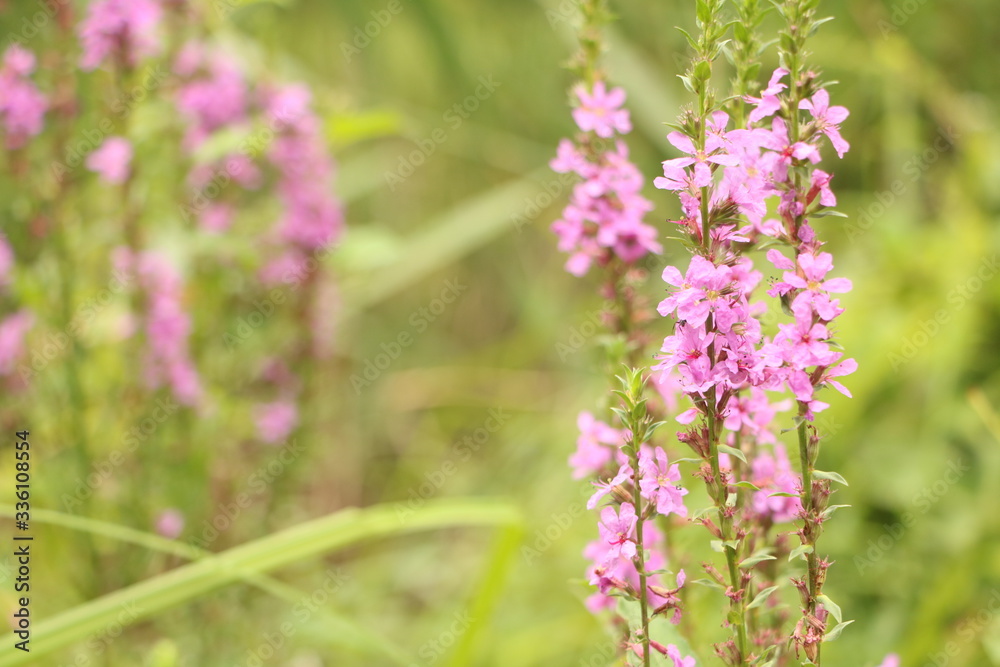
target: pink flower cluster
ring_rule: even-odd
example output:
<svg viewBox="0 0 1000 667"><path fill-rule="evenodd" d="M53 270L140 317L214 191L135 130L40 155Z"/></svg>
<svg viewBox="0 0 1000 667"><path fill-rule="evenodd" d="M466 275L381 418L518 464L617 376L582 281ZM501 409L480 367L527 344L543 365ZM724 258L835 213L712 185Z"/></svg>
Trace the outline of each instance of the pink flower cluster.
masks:
<svg viewBox="0 0 1000 667"><path fill-rule="evenodd" d="M102 145L87 156L85 163L88 169L97 173L104 182L114 185L123 183L128 179L130 172L130 164L133 153L131 142L123 137L115 136L106 139Z"/></svg>
<svg viewBox="0 0 1000 667"><path fill-rule="evenodd" d="M79 26L79 34L83 48L81 67L85 70L94 70L110 58L122 66L132 67L142 58L157 54L162 49L158 31L162 10L158 0L97 0L89 4L86 16Z"/></svg>
<svg viewBox="0 0 1000 667"><path fill-rule="evenodd" d="M48 107L47 98L40 93L30 77L35 68L35 56L29 51L14 43L5 51L0 69L0 126L3 130L8 150L24 147L29 137L39 134L42 130L44 115Z"/></svg>
<svg viewBox="0 0 1000 667"><path fill-rule="evenodd" d="M279 173L278 192L284 207L284 214L278 229L281 238L296 252L303 255L334 243L339 237L343 227L343 212L341 204L332 194L332 184L335 174L335 165L327 150L320 119L311 111L311 93L305 85L289 85L265 93L264 111L270 125L280 129L268 153L268 157Z"/></svg>
<svg viewBox="0 0 1000 667"><path fill-rule="evenodd" d="M0 376L11 375L15 369L15 365L24 353L24 343L26 335L34 325L34 317L30 311L23 309L0 320ZM14 253L5 236L0 233L0 290L6 290L11 280L11 271L14 265Z"/></svg>
<svg viewBox="0 0 1000 667"><path fill-rule="evenodd" d="M193 407L201 402L203 393L199 376L188 352L188 340L191 330L191 319L183 307L183 283L179 274L162 255L150 250L135 255L126 248L119 248L114 252L113 261L117 270L136 277L143 291L145 308L146 364L145 372L148 384L153 388L168 386L180 403Z"/></svg>
<svg viewBox="0 0 1000 667"><path fill-rule="evenodd" d="M769 128L760 126L782 106L779 95L787 87L780 81L788 72L778 69L751 112L751 127L728 130L729 116L717 110L706 124L704 137L692 138L680 132L670 133L669 141L688 156L663 162L664 176L656 179L655 186L679 193L684 217L677 222L700 248L684 274L671 265L663 271L663 280L676 289L658 306L661 316L676 315L675 333L665 339L657 369L678 374L680 386L696 405L679 419L686 424L705 411L710 396L714 396L716 414L732 414L730 402L743 388L756 387L776 392L786 386L804 406L807 420L828 405L814 398L815 390L827 385L848 393L834 378L854 371L856 363L831 347L831 322L843 311L832 294L847 292L852 286L845 278L827 278L833 262L804 217L836 202L829 188L830 175L814 169L803 187L792 171L806 169L820 160L819 138L828 136L839 153L847 149L836 124L848 113L841 107L829 107L827 94L821 90L800 105L814 117L794 143L790 138L787 123L780 117L773 118ZM762 335L758 306L750 303L750 295L762 277L734 244L751 242L761 236L768 236L795 247L797 259L792 261L773 248L767 258L785 273L782 281L773 285L768 293L789 302L795 323L783 325L772 340ZM763 221L770 197L778 197L779 220ZM739 214L744 214L751 225L737 229ZM707 241L701 237L706 226L711 230ZM703 210L709 213L708 225L702 220Z"/></svg>
<svg viewBox="0 0 1000 667"><path fill-rule="evenodd" d="M580 104L572 113L576 124L585 135L576 143L566 139L560 142L556 158L551 161L550 167L558 173L575 173L583 180L574 186L570 202L552 228L559 238L559 250L570 253L565 269L577 277L586 274L593 263L605 266L614 257L630 265L649 253L657 254L662 251L655 228L644 223L643 218L653 207L641 194L644 179L636 167L630 162L627 145L620 139L615 141L612 148L604 149L604 141L631 131L629 112L622 108L626 94L619 88L607 90L604 82L598 81L590 92L582 84L574 90Z"/></svg>

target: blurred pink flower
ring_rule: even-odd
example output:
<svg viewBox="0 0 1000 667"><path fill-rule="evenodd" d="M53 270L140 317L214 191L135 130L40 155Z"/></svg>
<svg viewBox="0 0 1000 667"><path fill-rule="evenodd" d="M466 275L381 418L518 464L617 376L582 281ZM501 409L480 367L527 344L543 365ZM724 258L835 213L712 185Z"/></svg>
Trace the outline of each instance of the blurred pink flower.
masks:
<svg viewBox="0 0 1000 667"><path fill-rule="evenodd" d="M34 69L35 59L34 54L14 43L4 54L2 67L0 67L0 123L6 136L6 145L9 150L23 147L29 137L39 134L42 130L44 115L48 107L47 100L28 77Z"/></svg>
<svg viewBox="0 0 1000 667"><path fill-rule="evenodd" d="M14 265L14 257L12 249L7 240L6 236L0 233L0 287L6 287L10 279L10 272Z"/></svg>
<svg viewBox="0 0 1000 667"><path fill-rule="evenodd" d="M123 64L131 66L136 64L140 58L156 55L160 50L161 45L157 30L162 14L161 6L157 0L97 0L89 4L86 16L79 26L79 34L83 48L81 67L85 70L94 70L111 56L123 59Z"/></svg>
<svg viewBox="0 0 1000 667"><path fill-rule="evenodd" d="M0 375L8 375L13 372L15 363L24 354L24 339L27 333L32 327L34 323L34 316L29 310L21 310L0 322Z"/></svg>
<svg viewBox="0 0 1000 667"><path fill-rule="evenodd" d="M293 402L280 400L270 403L257 405L255 420L259 437L266 443L272 444L281 442L291 433L298 423L298 411L296 406Z"/></svg>
<svg viewBox="0 0 1000 667"><path fill-rule="evenodd" d="M173 508L169 508L160 513L156 521L156 532L163 537L170 539L176 539L182 533L185 523L184 515L178 510Z"/></svg>
<svg viewBox="0 0 1000 667"><path fill-rule="evenodd" d="M87 156L85 164L88 169L98 174L102 180L109 184L122 184L128 179L130 172L130 164L133 153L132 144L125 138L118 136L107 137L102 145Z"/></svg>
<svg viewBox="0 0 1000 667"><path fill-rule="evenodd" d="M628 111L621 109L625 101L625 91L619 87L607 91L604 81L598 81L590 94L582 85L577 86L574 91L580 101L580 106L572 110L573 117L580 129L584 131L592 131L600 137L609 139L616 131L620 134L628 134L632 128Z"/></svg>

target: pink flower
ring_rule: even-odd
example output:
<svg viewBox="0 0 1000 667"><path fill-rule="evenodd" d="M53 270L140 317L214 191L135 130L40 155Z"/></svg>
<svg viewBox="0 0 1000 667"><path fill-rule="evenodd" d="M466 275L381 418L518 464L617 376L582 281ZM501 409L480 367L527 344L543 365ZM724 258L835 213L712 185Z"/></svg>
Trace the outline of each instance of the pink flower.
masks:
<svg viewBox="0 0 1000 667"><path fill-rule="evenodd" d="M177 91L176 106L182 117L186 119L189 127L184 139L184 146L189 150L194 150L214 132L226 127L236 125L245 121L248 107L248 92L246 83L238 65L225 55L207 51L197 43L189 43L181 53L174 65L175 72L190 77Z"/></svg>
<svg viewBox="0 0 1000 667"><path fill-rule="evenodd" d="M336 167L327 149L320 120L309 108L310 92L304 85L290 85L268 94L267 105L276 118L284 123L282 130L269 147L268 158L279 171L278 191L284 208L284 214L278 225L278 232L288 244L307 250L314 250L335 242L343 230L343 206L332 194L332 183Z"/></svg>
<svg viewBox="0 0 1000 667"><path fill-rule="evenodd" d="M598 473L612 460L614 452L622 441L622 432L598 420L590 412L581 412L578 417L577 423L580 433L577 442L577 450L569 459L569 463L574 469L573 478L578 479Z"/></svg>
<svg viewBox="0 0 1000 667"><path fill-rule="evenodd" d="M121 63L130 66L135 65L139 58L151 56L159 52L161 46L157 30L163 12L158 0L96 0L89 4L86 16L78 28L83 47L81 66L84 70L94 70L110 56L119 58Z"/></svg>
<svg viewBox="0 0 1000 667"><path fill-rule="evenodd" d="M692 259L686 275L682 278L676 267L668 266L664 269L662 276L664 281L681 289L661 302L658 307L658 311L664 318L676 310L678 318L694 326L701 326L706 322L710 314L714 314L716 324L721 332L725 333L738 318L737 314L732 312L733 304L731 297L725 293L734 281L732 269L726 265L718 266L696 254Z"/></svg>
<svg viewBox="0 0 1000 667"><path fill-rule="evenodd" d="M24 340L28 332L34 324L34 317L29 310L21 310L3 320L0 324L0 375L10 375L14 370L15 364L24 352Z"/></svg>
<svg viewBox="0 0 1000 667"><path fill-rule="evenodd" d="M298 410L294 403L287 401L277 401L270 403L258 405L255 420L259 437L266 443L271 444L283 441L294 429L298 423Z"/></svg>
<svg viewBox="0 0 1000 667"><path fill-rule="evenodd" d="M629 503L623 503L618 514L612 506L604 507L601 513L601 520L599 524L599 531L602 541L609 547L605 557L609 560L616 558L634 558L636 554L636 544L634 540L634 535L637 519L633 505Z"/></svg>
<svg viewBox="0 0 1000 667"><path fill-rule="evenodd" d="M236 213L236 208L230 204L226 203L214 203L207 206L200 214L199 221L203 229L210 232L217 233L223 232L231 226Z"/></svg>
<svg viewBox="0 0 1000 667"><path fill-rule="evenodd" d="M185 405L192 406L198 404L202 399L203 394L198 374L190 358L188 347L188 339L191 328L191 319L183 307L183 284L180 274L172 267L164 256L152 251L144 252L136 256L123 248L116 251L114 261L119 270L136 275L139 283L146 294L145 328L147 340L145 378L151 387L169 386L178 401Z"/></svg>
<svg viewBox="0 0 1000 667"><path fill-rule="evenodd" d="M802 100L799 105L800 109L809 110L814 119L817 130L826 135L830 140L840 158L849 150L850 144L840 135L839 126L849 115L849 111L845 107L839 106L829 107L829 93L824 89L819 89L811 99Z"/></svg>
<svg viewBox="0 0 1000 667"><path fill-rule="evenodd" d="M667 457L662 448L656 447L652 456L645 452L640 455L640 488L642 496L655 503L657 512L663 515L676 514L682 517L687 517L687 510L683 502L683 496L687 495L688 490L679 486L680 476L678 464L669 465Z"/></svg>
<svg viewBox="0 0 1000 667"><path fill-rule="evenodd" d="M14 265L14 254L5 236L0 232L0 287L6 287L10 281L10 272Z"/></svg>
<svg viewBox="0 0 1000 667"><path fill-rule="evenodd" d="M696 661L694 657L688 656L682 658L679 650L676 645L671 644L667 646L666 656L673 661L675 667L695 667Z"/></svg>
<svg viewBox="0 0 1000 667"><path fill-rule="evenodd" d="M712 175L710 164L720 165L732 167L739 165L739 158L726 152L727 148L724 141L720 138L721 130L728 118L725 113L719 112L713 117L717 125L713 134L711 124L709 128L710 133L706 137L704 150L697 148L691 138L681 132L675 131L668 134L667 139L674 147L690 156L668 160L663 163L665 176L669 165L672 168L694 166L693 184L697 187L705 187L711 183Z"/></svg>
<svg viewBox="0 0 1000 667"><path fill-rule="evenodd" d="M109 184L122 184L128 179L130 171L130 163L133 153L132 145L127 139L117 136L107 138L100 147L87 156L85 164L88 169L97 173L103 181Z"/></svg>
<svg viewBox="0 0 1000 667"><path fill-rule="evenodd" d="M0 70L0 123L6 136L6 145L9 150L24 147L29 137L39 134L42 130L44 115L48 107L47 100L28 77L34 69L35 59L33 54L15 43L6 50Z"/></svg>
<svg viewBox="0 0 1000 667"><path fill-rule="evenodd" d="M753 510L758 515L768 517L776 523L791 521L797 517L801 509L801 502L798 495L801 484L798 476L792 469L783 444L775 443L773 449L773 456L762 448L751 463L752 483L761 490L754 492L752 499ZM777 493L797 494L793 497L771 495Z"/></svg>
<svg viewBox="0 0 1000 667"><path fill-rule="evenodd" d="M614 478L603 482L599 481L593 483L598 489L587 502L587 509L594 509L600 499L613 491L615 487L622 485L632 479L633 474L633 470L627 463L623 463L620 467L618 472Z"/></svg>
<svg viewBox="0 0 1000 667"><path fill-rule="evenodd" d="M576 87L575 92L581 102L580 106L573 110L573 117L579 128L584 131L592 131L600 137L609 139L616 131L622 135L631 132L631 125L628 111L621 108L625 101L625 93L620 87L607 91L604 81L598 81L594 86L594 91L590 95L582 85Z"/></svg>
<svg viewBox="0 0 1000 667"><path fill-rule="evenodd" d="M900 659L898 655L894 654L888 654L885 658L879 667L900 667Z"/></svg>
<svg viewBox="0 0 1000 667"><path fill-rule="evenodd" d="M790 73L785 68L779 68L774 71L766 89L762 93L760 98L747 97L746 101L756 105L756 108L749 114L749 122L754 123L772 115L781 108L781 103L777 95L788 87L779 81Z"/></svg>
<svg viewBox="0 0 1000 667"><path fill-rule="evenodd" d="M183 514L178 510L173 508L169 508L160 513L156 521L156 532L163 537L170 539L176 539L183 531L185 523Z"/></svg>

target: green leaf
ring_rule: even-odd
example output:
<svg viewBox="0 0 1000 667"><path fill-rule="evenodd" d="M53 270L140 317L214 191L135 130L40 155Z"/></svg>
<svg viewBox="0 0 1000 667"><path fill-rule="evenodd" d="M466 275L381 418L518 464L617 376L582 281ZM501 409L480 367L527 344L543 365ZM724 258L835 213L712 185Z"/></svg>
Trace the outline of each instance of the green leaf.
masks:
<svg viewBox="0 0 1000 667"><path fill-rule="evenodd" d="M746 464L747 460L743 452L738 449L732 447L727 445L719 444L717 447L720 452L726 453L739 459Z"/></svg>
<svg viewBox="0 0 1000 667"><path fill-rule="evenodd" d="M816 596L817 601L823 604L824 608L833 616L838 623L841 623L842 619L842 611L840 607L824 594Z"/></svg>
<svg viewBox="0 0 1000 667"><path fill-rule="evenodd" d="M746 609L752 609L763 605L772 594L779 589L779 586L772 586L759 592L747 606Z"/></svg>
<svg viewBox="0 0 1000 667"><path fill-rule="evenodd" d="M827 508L822 512L820 516L824 519L828 518L838 509L842 508L851 507L851 505L834 505Z"/></svg>
<svg viewBox="0 0 1000 667"><path fill-rule="evenodd" d="M777 493L772 493L767 496L770 497L790 497L799 498L800 494L791 493L785 492L775 492Z"/></svg>
<svg viewBox="0 0 1000 667"><path fill-rule="evenodd" d="M849 485L845 478L838 473L815 470L812 474L814 479L821 479L835 481L848 487Z"/></svg>
<svg viewBox="0 0 1000 667"><path fill-rule="evenodd" d="M789 562L797 557L806 560L805 555L813 552L813 545L803 544L791 551L788 557Z"/></svg>
<svg viewBox="0 0 1000 667"><path fill-rule="evenodd" d="M765 549L759 551L740 562L739 568L744 569L748 569L761 562L769 560L776 560L776 557L768 553L771 549Z"/></svg>
<svg viewBox="0 0 1000 667"><path fill-rule="evenodd" d="M372 539L459 526L520 526L520 516L514 508L496 501L461 499L430 502L401 516L396 502L363 509L349 509L306 522L189 564L109 594L38 622L35 626L31 653L26 653L15 648L12 641L0 645L0 667L38 663L40 657L49 655L73 643L83 640L113 623L120 622L121 608L128 607L137 610L128 623L142 621L172 607L188 603L224 586L286 566L340 550Z"/></svg>
<svg viewBox="0 0 1000 667"><path fill-rule="evenodd" d="M740 481L735 483L735 486L739 488L744 488L749 489L755 491L760 491L759 487L748 481Z"/></svg>
<svg viewBox="0 0 1000 667"><path fill-rule="evenodd" d="M835 626L835 628L825 635L823 641L826 642L831 642L837 639L840 635L845 627L846 627L855 621L851 620L842 622Z"/></svg>

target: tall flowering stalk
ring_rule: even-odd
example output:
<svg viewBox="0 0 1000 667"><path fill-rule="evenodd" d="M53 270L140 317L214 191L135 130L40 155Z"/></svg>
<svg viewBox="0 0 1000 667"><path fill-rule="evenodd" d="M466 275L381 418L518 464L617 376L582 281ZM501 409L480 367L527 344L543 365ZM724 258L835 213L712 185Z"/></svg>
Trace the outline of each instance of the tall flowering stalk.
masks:
<svg viewBox="0 0 1000 667"><path fill-rule="evenodd" d="M850 396L837 378L854 372L857 363L844 357L834 342L834 320L844 311L835 295L851 290L848 279L828 276L834 265L810 221L836 213L830 174L815 167L830 148L841 158L849 147L838 130L848 110L833 105L817 74L805 68L805 43L822 21L815 17L818 0L782 0L774 3L785 24L778 41L781 65L759 93L762 8L758 0L735 0L736 21L724 15L724 0L697 0L697 32L684 34L693 50L691 65L680 79L695 98L666 138L682 155L666 160L654 186L678 194L681 216L673 222L691 256L686 269L667 265L662 274L670 292L657 311L674 322L651 370L629 369L617 394L622 404L615 411L619 428L584 414L576 453L570 458L577 478L596 474L599 487L589 506L601 504L600 542L590 545L591 583L599 589L587 604L594 610L614 606L612 595L638 602L639 612L624 643L649 666L653 651L681 666L695 662L650 636L650 618L668 611L673 622L680 621L678 593L686 578L679 572L676 589L665 590L657 579L662 576L661 535L648 533L653 515L687 517L677 460L670 464L665 448L650 441L657 424L648 413L644 393L646 374L684 429L676 439L696 452L696 476L703 481L712 505L690 516L709 531L713 548L724 556L724 566L704 563L708 585L717 587L727 598L729 639L715 645L715 652L727 665L788 665L795 654L805 664L820 665L821 643L836 638L845 625L839 607L822 592L829 563L816 552L823 524L838 506L829 504L832 481L845 482L839 474L817 470L820 436L813 423L816 413L828 407L819 393L828 386ZM574 253L566 268L577 274L596 262L604 267L614 251L601 242L602 225L576 225L577 192L556 228L563 248ZM806 574L790 579L802 598L802 615L791 631L774 594L781 586L780 562L804 559ZM601 104L580 94L580 103L601 108L597 119L576 112L581 129L608 135L624 123L616 113L624 92ZM798 441L798 473L775 434L777 414L790 411ZM720 101L711 81L721 54L732 63L732 94ZM751 252L761 251L782 276L766 285L771 304L759 300L764 275L755 269ZM564 171L583 163L576 146L564 143L552 167ZM774 326L769 312L780 310L792 319ZM793 533L778 527L794 522L799 526ZM641 356L622 359L634 366Z"/></svg>
<svg viewBox="0 0 1000 667"><path fill-rule="evenodd" d="M616 393L621 402L607 414L619 424L615 427L587 413L580 414L578 450L569 458L576 478L596 477L598 488L587 506L594 510L599 502L611 501L600 510L599 538L586 547L590 582L598 588L586 603L593 612L616 607L616 598L622 596L638 605L638 622L622 635L622 645L649 665L653 651L670 658L678 665L691 666L694 659L682 656L676 645L659 643L650 636L650 621L657 615L669 616L675 623L680 621L679 591L686 577L682 570L676 577L676 586L669 588L662 582L664 537L653 519L673 514L686 515L678 465L670 464L663 449L650 445L650 438L658 425L647 410L645 372L630 369L645 355L649 338L643 330L652 317L637 289L646 275L639 262L662 251L655 228L643 221L653 206L641 193L645 179L628 158L628 147L621 138L632 130L623 89L610 87L597 63L603 47L601 27L609 17L603 0L589 0L581 5L580 51L572 62L581 79L572 90L573 117L580 131L573 140L563 139L551 167L559 173L574 173L581 177L561 218L552 225L562 251L569 253L566 270L581 277L595 267L604 274L600 292L611 304L603 321L619 344L609 348L609 366L614 368L625 362L627 370Z"/></svg>
<svg viewBox="0 0 1000 667"><path fill-rule="evenodd" d="M838 130L848 111L829 105L829 95L803 64L805 39L816 30L815 0L790 0L776 4L788 27L780 34L779 51L782 62L759 97L749 97L759 14L754 2L738 3L737 39L730 53L736 67L734 111L738 127L728 130L731 117L717 105L710 83L713 64L722 50L726 29L721 0L698 0L698 37L687 37L695 53L691 68L682 79L698 100L667 138L684 156L666 161L656 187L677 192L683 213L678 223L694 255L686 271L667 266L662 277L674 290L659 306L660 315L675 317L674 333L665 339L657 369L678 374L681 389L694 405L677 419L694 426L679 435L703 461L698 473L705 481L714 508L699 519L713 535L726 560L726 576L716 576L731 604L726 621L734 636L715 650L730 665L749 665L781 654L776 627L758 627L748 612L766 591L753 578L779 547L757 528L761 510L771 510L769 519L798 518L801 546L791 552L807 559L807 577L791 581L802 593L803 615L792 636L797 652L801 649L809 663L818 664L830 613L840 622L840 609L821 593L828 562L816 554L816 541L829 512L830 482L841 476L815 470L819 438L812 423L815 413L827 407L815 394L826 385L850 395L834 378L851 373L857 365L833 347L832 322L843 310L831 295L850 290L848 279L826 277L833 264L809 222L836 204L828 173L816 169L825 139L841 157L848 147ZM762 392L787 391L795 398L801 479L789 490L787 463L779 447L773 455L760 452L761 437L732 427L743 422L747 393L773 415ZM785 274L767 290L795 320L765 337L761 321L765 306L751 301L761 278L747 252L766 243L793 247L794 262L772 246L766 258ZM782 471L787 485L765 498L798 496L796 504L780 513L761 496L762 470ZM778 219L765 219L774 198ZM748 505L746 494L751 491L756 495Z"/></svg>

